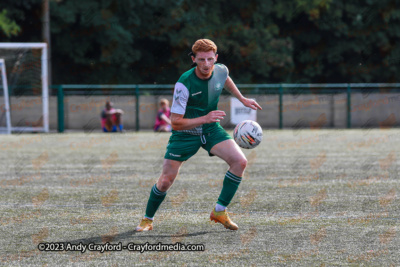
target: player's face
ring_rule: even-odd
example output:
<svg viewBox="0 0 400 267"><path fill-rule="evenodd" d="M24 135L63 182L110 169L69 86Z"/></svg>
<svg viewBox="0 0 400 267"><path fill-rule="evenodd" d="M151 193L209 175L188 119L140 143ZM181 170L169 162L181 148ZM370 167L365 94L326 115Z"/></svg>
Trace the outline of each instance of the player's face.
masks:
<svg viewBox="0 0 400 267"><path fill-rule="evenodd" d="M206 76L211 75L212 72L214 68L214 65L217 60L218 55L216 55L213 51L210 51L206 52L199 52L197 53L195 58L193 57L192 56L193 61L197 63L198 69L199 70L201 74Z"/></svg>

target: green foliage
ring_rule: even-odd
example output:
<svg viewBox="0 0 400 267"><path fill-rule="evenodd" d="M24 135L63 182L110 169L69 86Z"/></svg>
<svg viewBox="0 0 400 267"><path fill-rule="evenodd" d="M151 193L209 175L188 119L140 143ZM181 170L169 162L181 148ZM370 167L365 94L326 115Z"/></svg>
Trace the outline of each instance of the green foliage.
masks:
<svg viewBox="0 0 400 267"><path fill-rule="evenodd" d="M0 41L5 42L40 42L42 36L41 13L41 0L2 0L0 6L2 10L7 10L7 17L14 22L20 29L14 34L7 35L5 32L0 31Z"/></svg>
<svg viewBox="0 0 400 267"><path fill-rule="evenodd" d="M327 0L299 0L273 1L258 0L225 2L221 1L168 0L164 1L152 0L145 1L135 0L90 0L86 1L70 0L51 1L51 16L53 83L174 83L184 71L190 68L191 60L187 55L191 50L191 46L197 39L206 38L214 40L218 47L219 61L229 67L232 78L238 83L333 82L395 82L400 62L400 49L397 44L400 34L400 11L394 0L365 0L361 1ZM17 36L3 36L7 41L41 41L41 0L5 0L4 8L9 11L8 15L22 28Z"/></svg>
<svg viewBox="0 0 400 267"><path fill-rule="evenodd" d="M399 20L400 10L396 8L394 0L371 1L362 2L356 1L334 1L326 2L316 8L302 9L300 13L289 19L285 26L281 24L282 35L291 37L295 44L294 58L296 67L289 80L296 82L396 82L396 78L400 59L397 46L397 38L400 33Z"/></svg>
<svg viewBox="0 0 400 267"><path fill-rule="evenodd" d="M7 11L8 10L4 9L0 12L0 30L4 32L7 37L9 37L12 35L16 35L20 32L21 28L16 24L16 22L11 20L7 15Z"/></svg>

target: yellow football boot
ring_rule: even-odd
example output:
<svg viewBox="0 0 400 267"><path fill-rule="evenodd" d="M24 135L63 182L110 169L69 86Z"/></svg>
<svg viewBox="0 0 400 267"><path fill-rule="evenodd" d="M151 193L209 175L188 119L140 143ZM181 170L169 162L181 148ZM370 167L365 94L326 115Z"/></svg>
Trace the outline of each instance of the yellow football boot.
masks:
<svg viewBox="0 0 400 267"><path fill-rule="evenodd" d="M238 226L230 219L226 210L226 208L224 211L216 212L214 208L210 215L210 219L216 223L220 223L224 225L225 228L232 230L238 230Z"/></svg>
<svg viewBox="0 0 400 267"><path fill-rule="evenodd" d="M151 220L147 218L143 218L141 222L136 228L135 230L139 232L145 231L149 231L153 229L153 220Z"/></svg>

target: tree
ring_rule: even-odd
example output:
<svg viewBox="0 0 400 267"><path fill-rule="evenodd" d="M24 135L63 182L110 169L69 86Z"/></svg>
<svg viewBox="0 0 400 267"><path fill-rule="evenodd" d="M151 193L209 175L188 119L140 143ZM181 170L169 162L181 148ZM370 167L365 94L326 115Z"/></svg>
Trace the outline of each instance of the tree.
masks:
<svg viewBox="0 0 400 267"><path fill-rule="evenodd" d="M8 10L4 9L0 12L0 28L7 37L9 37L12 35L17 35L21 30L21 29L17 24L16 22L10 19L7 15L7 11Z"/></svg>
<svg viewBox="0 0 400 267"><path fill-rule="evenodd" d="M234 80L239 83L277 83L396 82L400 58L400 48L397 44L400 33L400 12L394 0L366 0L362 1L328 0L298 0L276 1L268 0L232 1L228 4L222 1L167 0L163 1L114 0L62 1L51 1L51 22L53 83L93 83L97 84L134 83L173 83L192 65L188 55L192 45L198 38L208 38L214 40L218 46L219 62L227 65ZM1 35L3 41L41 42L41 0L4 0L2 4L8 18L20 26L20 31L13 35Z"/></svg>
<svg viewBox="0 0 400 267"><path fill-rule="evenodd" d="M306 8L301 3L307 1L296 1L295 11L286 13L287 22L281 24L281 36L290 36L293 40L295 49L293 56L296 68L292 74L288 76L288 80L295 82L333 83L344 82L393 82L397 81L398 65L400 58L400 49L397 44L400 33L399 23L400 15L400 10L396 8L395 1L390 0L376 1L362 1L364 2L344 1L320 1L319 5L313 8Z"/></svg>

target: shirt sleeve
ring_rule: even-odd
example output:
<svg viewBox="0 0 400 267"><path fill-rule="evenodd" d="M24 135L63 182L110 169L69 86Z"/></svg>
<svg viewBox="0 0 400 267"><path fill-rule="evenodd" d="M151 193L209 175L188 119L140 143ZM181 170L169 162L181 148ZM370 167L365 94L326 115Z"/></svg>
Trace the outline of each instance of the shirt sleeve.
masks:
<svg viewBox="0 0 400 267"><path fill-rule="evenodd" d="M171 108L171 112L177 114L184 115L186 110L186 106L188 101L189 96L189 92L185 85L179 82L178 81L175 85L173 100L173 102Z"/></svg>
<svg viewBox="0 0 400 267"><path fill-rule="evenodd" d="M221 64L224 70L225 78L225 83L228 78L229 76L229 70L225 65Z"/></svg>
<svg viewBox="0 0 400 267"><path fill-rule="evenodd" d="M225 68L226 70L226 75L228 78L229 74L229 69L227 68L228 67L222 64Z"/></svg>

